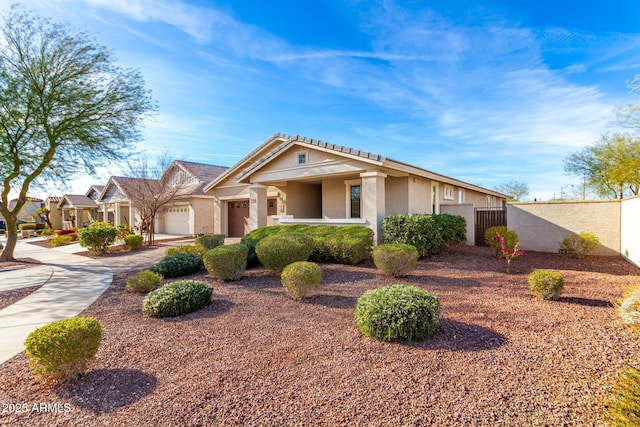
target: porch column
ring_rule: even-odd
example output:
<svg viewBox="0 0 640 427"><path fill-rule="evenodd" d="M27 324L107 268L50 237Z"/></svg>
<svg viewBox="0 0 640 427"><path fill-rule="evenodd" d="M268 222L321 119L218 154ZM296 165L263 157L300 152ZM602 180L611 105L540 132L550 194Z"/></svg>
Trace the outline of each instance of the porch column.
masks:
<svg viewBox="0 0 640 427"><path fill-rule="evenodd" d="M385 214L385 185L387 174L379 172L366 172L360 174L362 181L361 196L362 218L367 220L371 228L374 232L374 241L381 244L382 230L382 224Z"/></svg>
<svg viewBox="0 0 640 427"><path fill-rule="evenodd" d="M267 186L258 184L254 184L249 187L250 191L250 210L249 227L250 231L267 225Z"/></svg>
<svg viewBox="0 0 640 427"><path fill-rule="evenodd" d="M115 226L116 226L120 225L121 221L120 202L116 202L115 205L114 225Z"/></svg>
<svg viewBox="0 0 640 427"><path fill-rule="evenodd" d="M214 199L213 220L213 234L227 234L227 219L228 203L220 200L216 198Z"/></svg>
<svg viewBox="0 0 640 427"><path fill-rule="evenodd" d="M135 209L132 203L130 201L129 206L129 226L133 228L134 227L136 222L135 219Z"/></svg>
<svg viewBox="0 0 640 427"><path fill-rule="evenodd" d="M101 205L102 209L102 215L103 213L102 220L102 221L106 223L108 219L108 211L107 204L105 203Z"/></svg>
<svg viewBox="0 0 640 427"><path fill-rule="evenodd" d="M83 208L76 208L75 211L75 217L76 219L75 224L77 228L79 228L83 227L84 212Z"/></svg>

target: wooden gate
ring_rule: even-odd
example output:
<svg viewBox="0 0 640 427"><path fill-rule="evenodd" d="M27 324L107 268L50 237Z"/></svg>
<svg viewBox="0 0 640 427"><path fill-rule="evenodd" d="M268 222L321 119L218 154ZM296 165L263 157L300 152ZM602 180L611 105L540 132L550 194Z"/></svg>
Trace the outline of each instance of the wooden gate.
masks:
<svg viewBox="0 0 640 427"><path fill-rule="evenodd" d="M506 208L475 208L475 246L485 246L485 231L489 228L496 226L507 226L506 215Z"/></svg>

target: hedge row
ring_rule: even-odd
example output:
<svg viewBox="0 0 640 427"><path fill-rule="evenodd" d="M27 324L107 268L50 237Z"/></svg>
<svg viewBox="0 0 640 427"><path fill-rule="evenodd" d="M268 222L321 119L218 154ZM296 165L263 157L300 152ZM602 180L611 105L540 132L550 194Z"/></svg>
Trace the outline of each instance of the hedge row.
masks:
<svg viewBox="0 0 640 427"><path fill-rule="evenodd" d="M384 218L382 226L382 239L384 243L395 243L408 244L416 247L421 258L439 252L450 244L464 242L466 238L466 221L463 217L449 214L404 214L402 215L389 215Z"/></svg>
<svg viewBox="0 0 640 427"><path fill-rule="evenodd" d="M253 231L242 238L241 242L249 248L248 267L253 267L260 264L255 251L257 243L269 236L281 233L295 233L308 235L313 239L314 247L309 260L315 262L324 262L354 265L369 258L373 245L373 233L368 227L351 225L347 226L301 225L282 225L262 227Z"/></svg>

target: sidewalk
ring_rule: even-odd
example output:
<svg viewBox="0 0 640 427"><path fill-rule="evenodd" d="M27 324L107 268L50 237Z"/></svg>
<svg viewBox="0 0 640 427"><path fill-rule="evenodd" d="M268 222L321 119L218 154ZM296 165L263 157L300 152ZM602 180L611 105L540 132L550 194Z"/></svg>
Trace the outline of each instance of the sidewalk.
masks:
<svg viewBox="0 0 640 427"><path fill-rule="evenodd" d="M24 350L24 341L30 332L43 325L79 314L105 291L112 282L112 271L98 260L44 248L19 241L16 246L15 256L19 258L31 258L41 261L44 265L27 269L4 271L0 272L0 290L7 290L14 286L35 286L45 283L38 290L12 305L0 310L0 365ZM29 283L30 277L34 282Z"/></svg>
<svg viewBox="0 0 640 427"><path fill-rule="evenodd" d="M162 247L151 251L137 251L124 256L99 260L73 254L87 250L77 244L48 249L27 242L41 239L33 238L25 240L18 240L14 254L16 258L33 258L43 263L29 268L0 270L0 291L35 286L42 286L26 297L0 311L0 365L24 350L24 341L30 332L41 326L59 320L77 315L98 298L111 284L114 272L130 271L150 266L163 257L166 248ZM179 236L156 234L156 241L174 239ZM169 244L181 244L185 241L176 241ZM187 241L193 238L185 237Z"/></svg>

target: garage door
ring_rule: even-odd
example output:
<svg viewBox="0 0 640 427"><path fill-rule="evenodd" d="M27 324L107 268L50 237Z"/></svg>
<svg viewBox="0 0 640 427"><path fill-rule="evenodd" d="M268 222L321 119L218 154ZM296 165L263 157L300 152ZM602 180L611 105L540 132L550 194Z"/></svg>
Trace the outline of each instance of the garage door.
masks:
<svg viewBox="0 0 640 427"><path fill-rule="evenodd" d="M165 215L165 219L164 224L165 224L164 231L166 234L185 235L190 235L189 224L189 207L171 207Z"/></svg>

